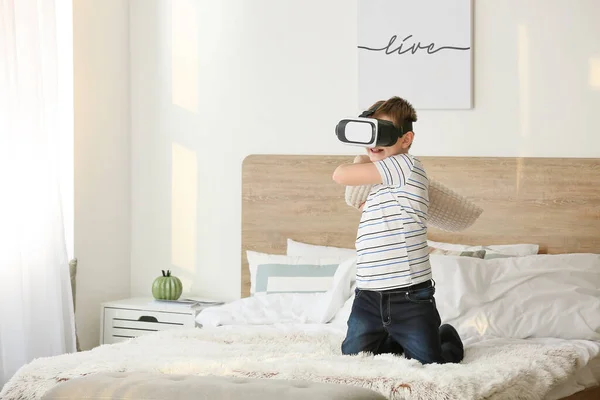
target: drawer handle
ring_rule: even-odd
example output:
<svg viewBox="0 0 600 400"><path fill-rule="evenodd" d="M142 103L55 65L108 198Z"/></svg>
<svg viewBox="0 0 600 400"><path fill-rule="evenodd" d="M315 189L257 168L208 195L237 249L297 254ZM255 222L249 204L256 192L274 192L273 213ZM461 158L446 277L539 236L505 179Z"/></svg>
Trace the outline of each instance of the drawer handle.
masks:
<svg viewBox="0 0 600 400"><path fill-rule="evenodd" d="M151 316L142 316L140 317L139 317L138 321L146 322L150 322L157 323L158 321L155 317Z"/></svg>

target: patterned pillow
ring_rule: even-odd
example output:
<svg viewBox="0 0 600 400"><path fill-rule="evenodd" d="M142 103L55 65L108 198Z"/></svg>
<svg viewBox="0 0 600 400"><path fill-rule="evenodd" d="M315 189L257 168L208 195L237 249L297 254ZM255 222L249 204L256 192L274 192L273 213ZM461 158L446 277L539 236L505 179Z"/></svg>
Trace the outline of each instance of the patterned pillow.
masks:
<svg viewBox="0 0 600 400"><path fill-rule="evenodd" d="M476 222L482 213L483 209L471 201L455 192L434 179L430 179L429 190L429 201L430 203L428 213L429 217L428 222L428 226L433 226L445 231L452 232L459 232L465 230Z"/></svg>
<svg viewBox="0 0 600 400"><path fill-rule="evenodd" d="M323 293L328 291L332 286L335 274L339 266L347 257L320 258L314 257L297 257L282 255L277 255L247 251L247 255L251 278L251 295L278 293Z"/></svg>
<svg viewBox="0 0 600 400"><path fill-rule="evenodd" d="M448 250L436 248L429 246L429 254L439 255L458 256L470 257L484 259L486 254L485 250L468 251L454 250Z"/></svg>

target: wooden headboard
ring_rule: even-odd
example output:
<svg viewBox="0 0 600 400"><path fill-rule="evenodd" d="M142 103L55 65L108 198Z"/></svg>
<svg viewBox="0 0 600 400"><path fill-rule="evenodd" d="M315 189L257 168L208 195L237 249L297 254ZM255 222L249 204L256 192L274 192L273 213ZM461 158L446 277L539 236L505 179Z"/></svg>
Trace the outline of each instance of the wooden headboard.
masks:
<svg viewBox="0 0 600 400"><path fill-rule="evenodd" d="M430 228L428 237L432 240L454 243L479 244L539 243L541 253L568 253L587 252L600 253L600 159L420 157L430 176L480 205L485 210L479 220L468 230L460 234L453 234ZM344 203L344 187L332 182L332 174L336 166L345 162L352 162L352 156L252 155L244 159L242 185L242 297L249 296L250 279L245 251L250 250L274 254L285 254L287 238L314 244L353 248L360 213Z"/></svg>

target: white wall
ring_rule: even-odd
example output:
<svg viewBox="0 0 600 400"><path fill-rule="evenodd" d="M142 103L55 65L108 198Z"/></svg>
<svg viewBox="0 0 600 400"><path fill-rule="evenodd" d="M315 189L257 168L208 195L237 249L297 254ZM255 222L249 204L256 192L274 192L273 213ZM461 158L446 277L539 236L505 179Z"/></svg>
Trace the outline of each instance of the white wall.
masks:
<svg viewBox="0 0 600 400"><path fill-rule="evenodd" d="M75 0L73 4L74 63L75 149L75 255L78 259L76 320L81 347L85 350L97 345L99 340L100 302L128 297L130 290L130 145L129 70L129 10L127 1Z"/></svg>
<svg viewBox="0 0 600 400"><path fill-rule="evenodd" d="M130 14L132 150L132 189L131 290L134 295L149 294L150 285L161 269L170 268L184 279L185 289L201 295L227 299L238 298L240 285L241 163L246 155L254 153L315 154L354 154L354 150L337 143L332 131L338 118L356 113L356 5L352 1L208 0L130 0ZM497 156L600 157L600 24L600 2L593 0L562 1L558 0L475 1L474 71L475 109L466 111L420 111L413 151L416 155Z"/></svg>

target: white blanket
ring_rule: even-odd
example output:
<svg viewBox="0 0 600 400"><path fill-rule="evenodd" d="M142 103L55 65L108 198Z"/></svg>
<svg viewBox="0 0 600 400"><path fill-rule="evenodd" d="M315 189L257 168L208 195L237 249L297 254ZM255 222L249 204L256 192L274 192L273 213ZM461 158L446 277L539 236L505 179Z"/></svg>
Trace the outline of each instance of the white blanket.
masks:
<svg viewBox="0 0 600 400"><path fill-rule="evenodd" d="M423 365L416 361L390 355L372 356L368 355L344 356L339 353L344 330L328 325L311 326L285 325L266 326L243 326L165 331L137 338L127 342L97 348L91 351L35 360L21 369L6 385L0 395L3 400L38 399L58 382L97 372L118 371L151 371L169 374L187 374L307 380L346 384L373 389L392 399L543 399L550 390L564 381L577 370L580 353L586 342L557 340L547 343L534 340L487 340L466 347L465 359L462 364Z"/></svg>

